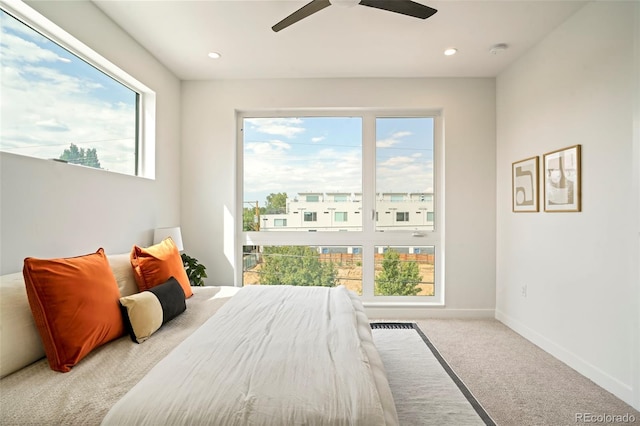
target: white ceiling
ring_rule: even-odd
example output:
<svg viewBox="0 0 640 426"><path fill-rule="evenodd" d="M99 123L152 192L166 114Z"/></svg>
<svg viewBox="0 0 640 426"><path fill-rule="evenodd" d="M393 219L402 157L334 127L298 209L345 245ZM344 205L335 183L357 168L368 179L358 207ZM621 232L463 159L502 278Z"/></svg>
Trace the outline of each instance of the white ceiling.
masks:
<svg viewBox="0 0 640 426"><path fill-rule="evenodd" d="M359 5L348 7L335 4L277 33L270 30L273 25L308 2L304 0L113 1L112 1L93 0L96 5L182 80L241 78L408 77L491 77L496 75L586 3L575 0L439 1L423 0L419 2L439 10L433 17L423 20ZM510 48L497 56L489 53L490 46L505 42ZM455 56L445 57L442 50L454 46L460 51ZM215 60L206 57L209 51L221 52L222 58Z"/></svg>

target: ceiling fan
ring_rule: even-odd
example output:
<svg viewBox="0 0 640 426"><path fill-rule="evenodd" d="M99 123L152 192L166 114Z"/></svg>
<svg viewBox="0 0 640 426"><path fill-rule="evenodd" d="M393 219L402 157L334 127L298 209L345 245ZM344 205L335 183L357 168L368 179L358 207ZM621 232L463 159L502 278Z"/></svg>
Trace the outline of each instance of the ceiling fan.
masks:
<svg viewBox="0 0 640 426"><path fill-rule="evenodd" d="M273 32L277 32L317 12L333 4L346 3L356 4L384 10L422 19L426 19L436 13L437 10L419 3L409 0L360 0L359 2L356 0L313 0L285 18L272 27Z"/></svg>

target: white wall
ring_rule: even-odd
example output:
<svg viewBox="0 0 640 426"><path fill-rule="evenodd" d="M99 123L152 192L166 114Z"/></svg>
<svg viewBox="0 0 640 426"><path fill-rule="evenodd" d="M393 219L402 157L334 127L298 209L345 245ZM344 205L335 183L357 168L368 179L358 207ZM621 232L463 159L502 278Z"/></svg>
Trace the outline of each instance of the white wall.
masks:
<svg viewBox="0 0 640 426"><path fill-rule="evenodd" d="M157 93L156 161L156 180L151 180L43 160L0 153L0 274L21 271L24 257L54 257L78 255L94 251L99 247L104 247L107 254L129 252L133 244L151 244L152 230L157 226L170 226L180 223L180 81L163 67L146 51L110 20L90 2L30 1L29 5Z"/></svg>
<svg viewBox="0 0 640 426"><path fill-rule="evenodd" d="M638 275L638 201L637 182L640 165L634 121L638 124L638 109L633 106L638 100L637 43L638 33L634 31L640 6L631 2L603 2L587 4L497 78L497 318L625 401L638 405L638 376L640 357L637 341L639 335L638 316L640 293ZM511 213L511 162L544 153L577 144L582 144L582 213ZM526 298L521 291L522 286L527 286Z"/></svg>
<svg viewBox="0 0 640 426"><path fill-rule="evenodd" d="M202 261L210 273L207 283L213 285L234 285L234 220L236 199L235 176L236 123L235 110L350 107L362 107L442 109L444 114L446 163L445 167L446 205L446 309L494 313L495 300L495 79L303 79L297 80L236 80L183 82L182 227L186 250Z"/></svg>

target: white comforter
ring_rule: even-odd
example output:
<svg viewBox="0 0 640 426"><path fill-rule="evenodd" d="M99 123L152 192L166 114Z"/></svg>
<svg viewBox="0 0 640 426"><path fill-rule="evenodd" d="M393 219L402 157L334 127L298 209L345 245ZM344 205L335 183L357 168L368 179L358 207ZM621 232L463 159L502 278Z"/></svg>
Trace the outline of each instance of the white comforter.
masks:
<svg viewBox="0 0 640 426"><path fill-rule="evenodd" d="M367 319L358 298L343 287L330 288L275 286L249 286L242 289L212 317L156 366L113 407L103 421L103 425L190 425L397 425L397 415L381 362L373 344Z"/></svg>

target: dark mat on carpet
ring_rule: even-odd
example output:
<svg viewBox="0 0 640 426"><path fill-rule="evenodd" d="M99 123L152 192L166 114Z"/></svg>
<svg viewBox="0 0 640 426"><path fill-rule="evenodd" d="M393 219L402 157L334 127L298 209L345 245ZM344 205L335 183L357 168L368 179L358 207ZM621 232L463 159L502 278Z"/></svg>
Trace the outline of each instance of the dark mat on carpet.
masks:
<svg viewBox="0 0 640 426"><path fill-rule="evenodd" d="M406 322L371 322L374 340L384 364L396 405L401 425L436 425L440 426L449 425L463 426L478 425L495 426L495 423L463 382L451 368L428 338L415 323Z"/></svg>

